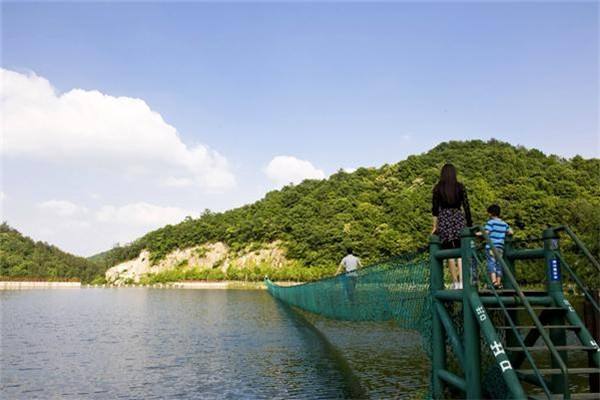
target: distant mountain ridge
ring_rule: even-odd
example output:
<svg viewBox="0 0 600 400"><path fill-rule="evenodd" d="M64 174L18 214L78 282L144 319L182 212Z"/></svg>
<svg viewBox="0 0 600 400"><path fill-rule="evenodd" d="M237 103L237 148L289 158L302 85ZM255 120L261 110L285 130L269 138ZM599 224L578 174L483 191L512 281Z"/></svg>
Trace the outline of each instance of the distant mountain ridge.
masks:
<svg viewBox="0 0 600 400"><path fill-rule="evenodd" d="M374 168L361 168L351 173L340 171L324 180L309 180L271 192L255 203L221 213L206 212L200 217L152 231L130 244L109 250L93 257L106 268L137 257L144 248L149 251L152 262L157 262L173 251L220 241L230 247L233 251L280 241L288 259L305 268L320 268L329 270L344 254L345 246L352 246L366 263L425 246L431 227L431 190L438 178L440 167L450 161L457 167L460 179L467 187L475 224L485 223L487 205L497 203L503 208L503 218L513 225L525 227L516 231L516 237L538 236L546 224L570 224L598 256L600 247L600 159L587 159L577 156L570 159L546 155L538 150L515 146L495 140L485 141L474 140L445 142L425 153L411 156L395 164ZM584 264L575 264L580 273L588 273Z"/></svg>
<svg viewBox="0 0 600 400"><path fill-rule="evenodd" d="M37 242L28 237L24 236L5 222L0 225L0 277L11 278L36 279L55 279L76 278L88 283L95 278L103 275L103 267L84 258L67 253L54 246L41 241Z"/></svg>

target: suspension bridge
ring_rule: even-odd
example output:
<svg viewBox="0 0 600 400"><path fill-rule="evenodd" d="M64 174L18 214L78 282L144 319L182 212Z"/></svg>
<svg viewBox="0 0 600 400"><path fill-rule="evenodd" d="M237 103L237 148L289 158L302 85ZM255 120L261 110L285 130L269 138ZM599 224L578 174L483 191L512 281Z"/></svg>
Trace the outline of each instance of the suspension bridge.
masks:
<svg viewBox="0 0 600 400"><path fill-rule="evenodd" d="M431 360L430 397L435 399L452 398L481 399L485 398L540 399L600 399L598 380L600 376L600 346L565 295L563 281L568 278L591 304L595 313L600 313L600 307L584 281L574 272L561 251L561 235L566 236L600 275L600 264L567 225L545 229L541 237L529 242L539 242L536 248L523 248L508 238L502 256L493 249L493 255L503 268L503 289L494 288L486 272L484 249L478 236L491 246L490 238L478 227L466 228L461 232L461 248L443 250L437 236L431 236L428 250L402 255L361 269L357 271L295 286L279 286L266 279L268 290L276 298L294 307L329 318L350 321L394 321L402 328L419 331L422 336L423 348ZM514 265L519 262L527 262L527 268L543 268L546 277L544 290L528 290L521 288ZM444 284L443 261L455 258L462 258L463 290L446 290ZM587 367L572 366L573 352L587 353ZM573 376L586 376L585 385L573 385Z"/></svg>

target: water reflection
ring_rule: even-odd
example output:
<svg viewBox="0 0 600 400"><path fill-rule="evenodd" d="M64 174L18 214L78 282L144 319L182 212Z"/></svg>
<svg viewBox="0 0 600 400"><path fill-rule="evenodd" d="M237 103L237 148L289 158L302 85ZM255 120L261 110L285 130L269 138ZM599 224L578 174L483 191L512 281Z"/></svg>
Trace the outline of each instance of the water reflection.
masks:
<svg viewBox="0 0 600 400"><path fill-rule="evenodd" d="M318 319L307 323L305 315L299 315L261 291L185 290L166 290L131 288L0 292L1 320L0 335L0 398L177 398L310 398L399 397L427 384L427 362L418 349L418 335L380 324L348 324Z"/></svg>

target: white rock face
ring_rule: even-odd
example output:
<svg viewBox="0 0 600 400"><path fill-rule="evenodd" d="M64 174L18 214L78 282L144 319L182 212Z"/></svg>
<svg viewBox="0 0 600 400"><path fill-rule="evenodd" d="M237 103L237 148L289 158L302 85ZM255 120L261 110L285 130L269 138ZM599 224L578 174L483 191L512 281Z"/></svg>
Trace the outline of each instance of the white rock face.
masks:
<svg viewBox="0 0 600 400"><path fill-rule="evenodd" d="M151 271L151 268L149 258L150 254L147 250L143 250L137 258L132 260L127 261L110 268L106 271L105 276L107 281L116 284L121 283L128 279L132 279L137 283L142 275Z"/></svg>
<svg viewBox="0 0 600 400"><path fill-rule="evenodd" d="M254 251L249 251L246 249L244 253L235 258L234 262L236 266L244 268L263 263L267 263L276 268L282 267L287 261L285 253L281 247L281 242L277 241L267 245L267 246Z"/></svg>
<svg viewBox="0 0 600 400"><path fill-rule="evenodd" d="M150 253L144 249L137 258L116 265L107 270L105 276L107 281L114 284L122 284L129 280L138 283L144 274L154 274L175 268L183 264L185 269L196 268L200 269L219 268L224 272L232 265L243 268L263 263L268 263L276 268L283 266L286 262L285 254L281 247L281 243L277 241L252 251L248 248L238 254L232 254L228 246L221 242L210 243L183 249L176 249L155 265L150 265Z"/></svg>

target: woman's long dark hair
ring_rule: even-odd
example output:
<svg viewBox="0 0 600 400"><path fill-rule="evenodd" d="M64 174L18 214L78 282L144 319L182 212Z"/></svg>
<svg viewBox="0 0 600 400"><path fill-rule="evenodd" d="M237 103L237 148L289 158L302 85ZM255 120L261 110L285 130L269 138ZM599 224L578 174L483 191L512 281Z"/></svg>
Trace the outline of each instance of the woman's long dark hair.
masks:
<svg viewBox="0 0 600 400"><path fill-rule="evenodd" d="M452 164L448 163L443 166L441 170L440 179L436 186L439 192L441 197L446 203L451 204L455 204L458 199L459 193L460 184L457 180L455 167Z"/></svg>

